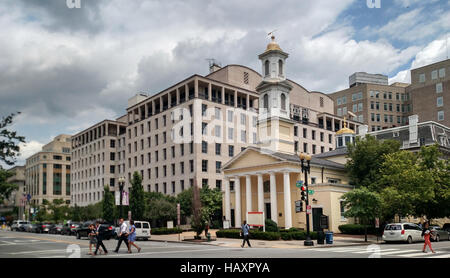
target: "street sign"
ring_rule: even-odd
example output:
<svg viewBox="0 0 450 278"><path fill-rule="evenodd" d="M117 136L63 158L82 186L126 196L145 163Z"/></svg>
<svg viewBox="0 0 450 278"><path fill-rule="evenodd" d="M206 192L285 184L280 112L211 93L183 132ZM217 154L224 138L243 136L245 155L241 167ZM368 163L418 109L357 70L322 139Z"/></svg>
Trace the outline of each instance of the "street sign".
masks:
<svg viewBox="0 0 450 278"><path fill-rule="evenodd" d="M314 193L314 190L308 190L308 194L311 195L315 194Z"/></svg>
<svg viewBox="0 0 450 278"><path fill-rule="evenodd" d="M295 212L297 213L302 211L302 203L299 199L298 201L295 201Z"/></svg>
<svg viewBox="0 0 450 278"><path fill-rule="evenodd" d="M378 228L379 228L380 224L379 226L379 218L375 218L375 227Z"/></svg>
<svg viewBox="0 0 450 278"><path fill-rule="evenodd" d="M301 181L297 181L296 183L296 187L300 188L303 184L303 181L299 180Z"/></svg>
<svg viewBox="0 0 450 278"><path fill-rule="evenodd" d="M305 213L310 214L312 213L311 205L308 205L307 208L307 212Z"/></svg>
<svg viewBox="0 0 450 278"><path fill-rule="evenodd" d="M120 205L120 191L115 191L115 205L118 206Z"/></svg>

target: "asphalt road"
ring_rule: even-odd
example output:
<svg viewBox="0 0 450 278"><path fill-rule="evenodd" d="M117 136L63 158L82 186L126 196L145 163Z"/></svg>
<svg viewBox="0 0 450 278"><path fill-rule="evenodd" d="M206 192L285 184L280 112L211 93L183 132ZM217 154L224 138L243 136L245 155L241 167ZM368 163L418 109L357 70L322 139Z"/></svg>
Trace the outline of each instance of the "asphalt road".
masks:
<svg viewBox="0 0 450 278"><path fill-rule="evenodd" d="M134 257L153 258L370 258L443 258L450 258L450 240L432 244L437 254L421 252L423 243L405 244L382 244L366 246L335 247L300 249L254 247L256 248L235 248L187 243L170 243L150 241L138 241L137 243L143 250L138 254L136 249L132 249L133 253L128 254L123 244L118 254L111 252L116 248L117 240L104 241L109 255L97 255L96 258L120 258L125 257L130 258ZM67 236L16 232L0 231L0 258L61 258L76 257L87 258L92 256L88 255L89 247L89 241L85 239L78 240L73 236Z"/></svg>

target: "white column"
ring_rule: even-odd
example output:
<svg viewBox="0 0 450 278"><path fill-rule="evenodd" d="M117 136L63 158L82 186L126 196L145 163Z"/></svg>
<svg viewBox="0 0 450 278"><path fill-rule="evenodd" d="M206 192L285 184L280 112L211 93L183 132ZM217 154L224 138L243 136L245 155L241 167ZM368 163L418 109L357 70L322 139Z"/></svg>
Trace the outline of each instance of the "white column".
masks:
<svg viewBox="0 0 450 278"><path fill-rule="evenodd" d="M240 183L240 179L239 177L235 177L235 227L240 227L242 223L241 222L241 200Z"/></svg>
<svg viewBox="0 0 450 278"><path fill-rule="evenodd" d="M264 211L264 193L263 182L263 178L262 174L259 174L257 175L258 179L258 211L260 212Z"/></svg>
<svg viewBox="0 0 450 278"><path fill-rule="evenodd" d="M289 172L284 172L284 208L285 224L285 228L288 229L292 227L292 223L291 206L291 198L290 183L290 179Z"/></svg>
<svg viewBox="0 0 450 278"><path fill-rule="evenodd" d="M246 177L246 213L247 211L246 216L248 212L252 211L252 204L251 181L251 177L252 176L248 175Z"/></svg>
<svg viewBox="0 0 450 278"><path fill-rule="evenodd" d="M227 221L231 221L231 217L230 198L230 190L229 179L227 178L224 179L225 197L225 203L224 207L225 211L225 216Z"/></svg>
<svg viewBox="0 0 450 278"><path fill-rule="evenodd" d="M271 220L278 224L278 220L277 201L276 182L275 174L276 173L272 172L270 174L270 192L271 212Z"/></svg>

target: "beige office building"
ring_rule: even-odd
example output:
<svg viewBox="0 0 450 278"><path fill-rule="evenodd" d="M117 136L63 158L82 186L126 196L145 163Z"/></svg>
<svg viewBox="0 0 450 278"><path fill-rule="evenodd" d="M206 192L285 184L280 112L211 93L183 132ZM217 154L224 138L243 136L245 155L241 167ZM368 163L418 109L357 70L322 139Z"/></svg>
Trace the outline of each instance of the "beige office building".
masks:
<svg viewBox="0 0 450 278"><path fill-rule="evenodd" d="M25 189L26 193L31 194L31 204L36 205L41 205L44 199L50 202L56 199L62 199L66 201L66 203L70 203L70 184L71 162L71 135L59 135L51 142L44 146L41 151L33 155L26 160L25 179Z"/></svg>
<svg viewBox="0 0 450 278"><path fill-rule="evenodd" d="M116 120L105 120L94 125L72 136L72 160L71 205L84 206L101 201L104 195L104 186L109 185L111 191L118 190L118 177L124 172L125 164L125 138L126 124L125 117L121 117Z"/></svg>
<svg viewBox="0 0 450 278"><path fill-rule="evenodd" d="M406 87L410 84L401 83L387 84L387 77L381 80L385 80L385 85L378 77L375 81L369 78L371 74L365 74L366 79L358 80L353 78L349 88L341 91L330 94L330 97L334 99L334 107L336 115L341 116L348 115L349 111L356 116L350 117L354 120L362 124L368 125L370 131L374 131L408 124L408 115L411 114L412 108L410 95L406 91ZM372 76L379 77L381 75L374 75Z"/></svg>
<svg viewBox="0 0 450 278"><path fill-rule="evenodd" d="M450 59L446 59L446 60L411 70L411 86L407 87L407 92L412 96L412 106L413 114L418 115L421 121L433 121L446 126L450 126Z"/></svg>

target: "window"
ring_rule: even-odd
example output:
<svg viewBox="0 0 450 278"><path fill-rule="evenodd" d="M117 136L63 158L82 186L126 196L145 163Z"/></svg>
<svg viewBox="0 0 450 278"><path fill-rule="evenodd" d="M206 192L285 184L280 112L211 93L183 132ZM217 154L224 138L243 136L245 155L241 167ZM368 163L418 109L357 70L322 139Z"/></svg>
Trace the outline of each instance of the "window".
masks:
<svg viewBox="0 0 450 278"><path fill-rule="evenodd" d="M268 94L265 94L263 98L263 107L266 109L268 109L268 105L269 99Z"/></svg>
<svg viewBox="0 0 450 278"><path fill-rule="evenodd" d="M228 149L229 153L229 157L233 157L234 155L234 146L230 145L229 146L229 151Z"/></svg>
<svg viewBox="0 0 450 278"><path fill-rule="evenodd" d="M215 145L215 151L216 155L221 155L221 144L217 143Z"/></svg>
<svg viewBox="0 0 450 278"><path fill-rule="evenodd" d="M202 104L202 116L206 116L207 106L206 104Z"/></svg>
<svg viewBox="0 0 450 278"><path fill-rule="evenodd" d="M208 150L208 146L206 141L202 141L202 153L203 153L207 154Z"/></svg>
<svg viewBox="0 0 450 278"><path fill-rule="evenodd" d="M278 66L279 76L282 76L283 74L283 64L282 60L279 60L278 62Z"/></svg>
<svg viewBox="0 0 450 278"><path fill-rule="evenodd" d="M221 173L221 162L220 161L216 161L216 173Z"/></svg>
<svg viewBox="0 0 450 278"><path fill-rule="evenodd" d="M248 72L244 72L244 76L243 74L244 80L244 84L249 84L249 73Z"/></svg>
<svg viewBox="0 0 450 278"><path fill-rule="evenodd" d="M246 131L245 130L241 130L241 140L242 142L246 142Z"/></svg>
<svg viewBox="0 0 450 278"><path fill-rule="evenodd" d="M438 121L443 121L444 119L444 111L438 111Z"/></svg>
<svg viewBox="0 0 450 278"><path fill-rule="evenodd" d="M228 128L228 139L232 140L233 138L234 129L232 128Z"/></svg>
<svg viewBox="0 0 450 278"><path fill-rule="evenodd" d="M303 128L303 138L307 138L307 129L305 128Z"/></svg>
<svg viewBox="0 0 450 278"><path fill-rule="evenodd" d="M281 108L282 110L286 110L286 98L285 94L281 94ZM322 108L322 105L321 106Z"/></svg>
<svg viewBox="0 0 450 278"><path fill-rule="evenodd" d="M420 83L424 83L426 81L425 74L423 73L421 74L419 74L419 81Z"/></svg>
<svg viewBox="0 0 450 278"><path fill-rule="evenodd" d="M246 125L246 115L245 114L241 114L241 125Z"/></svg>
<svg viewBox="0 0 450 278"><path fill-rule="evenodd" d="M431 72L431 76L432 80L439 78L438 77L438 72L439 71L435 70Z"/></svg>
<svg viewBox="0 0 450 278"><path fill-rule="evenodd" d="M215 118L220 120L221 118L221 109L217 107L215 107Z"/></svg>
<svg viewBox="0 0 450 278"><path fill-rule="evenodd" d="M216 180L216 188L219 190L221 190L221 185L222 183L221 182L223 181L219 180Z"/></svg>
<svg viewBox="0 0 450 278"><path fill-rule="evenodd" d="M202 126L202 133L203 135L207 135L207 123L204 123L203 121Z"/></svg>
<svg viewBox="0 0 450 278"><path fill-rule="evenodd" d="M337 105L341 105L342 103L341 98L337 98Z"/></svg>
<svg viewBox="0 0 450 278"><path fill-rule="evenodd" d="M342 116L342 108L338 108L337 110L337 114L338 116Z"/></svg>
<svg viewBox="0 0 450 278"><path fill-rule="evenodd" d="M324 107L324 101L323 97L320 97L320 107Z"/></svg>
<svg viewBox="0 0 450 278"><path fill-rule="evenodd" d="M441 96L442 97L438 97L437 100L437 107L442 107L443 105L443 97Z"/></svg>
<svg viewBox="0 0 450 278"><path fill-rule="evenodd" d="M294 126L294 136L298 136L298 126Z"/></svg>
<svg viewBox="0 0 450 278"><path fill-rule="evenodd" d="M442 93L443 89L442 83L437 83L436 86L436 93Z"/></svg>
<svg viewBox="0 0 450 278"><path fill-rule="evenodd" d="M207 172L208 170L208 161L206 160L202 160L202 172Z"/></svg>
<svg viewBox="0 0 450 278"><path fill-rule="evenodd" d="M439 78L444 78L445 76L445 68L441 68L440 70L439 68Z"/></svg>
<svg viewBox="0 0 450 278"><path fill-rule="evenodd" d="M191 173L194 172L194 161L192 160L189 161L190 171Z"/></svg>
<svg viewBox="0 0 450 278"><path fill-rule="evenodd" d="M267 59L265 62L265 76L268 76L270 74L269 71L269 62Z"/></svg>
<svg viewBox="0 0 450 278"><path fill-rule="evenodd" d="M228 113L228 122L233 122L233 111L229 110Z"/></svg>
<svg viewBox="0 0 450 278"><path fill-rule="evenodd" d="M221 137L221 126L217 125L215 127L215 136L217 137Z"/></svg>
<svg viewBox="0 0 450 278"><path fill-rule="evenodd" d="M314 135L316 134L315 130L312 130L312 140L315 140L316 136Z"/></svg>
<svg viewBox="0 0 450 278"><path fill-rule="evenodd" d="M342 98L342 104L346 104L347 102L347 98L348 97L344 96Z"/></svg>
<svg viewBox="0 0 450 278"><path fill-rule="evenodd" d="M363 110L363 103L359 103L358 106L358 112L364 111Z"/></svg>

